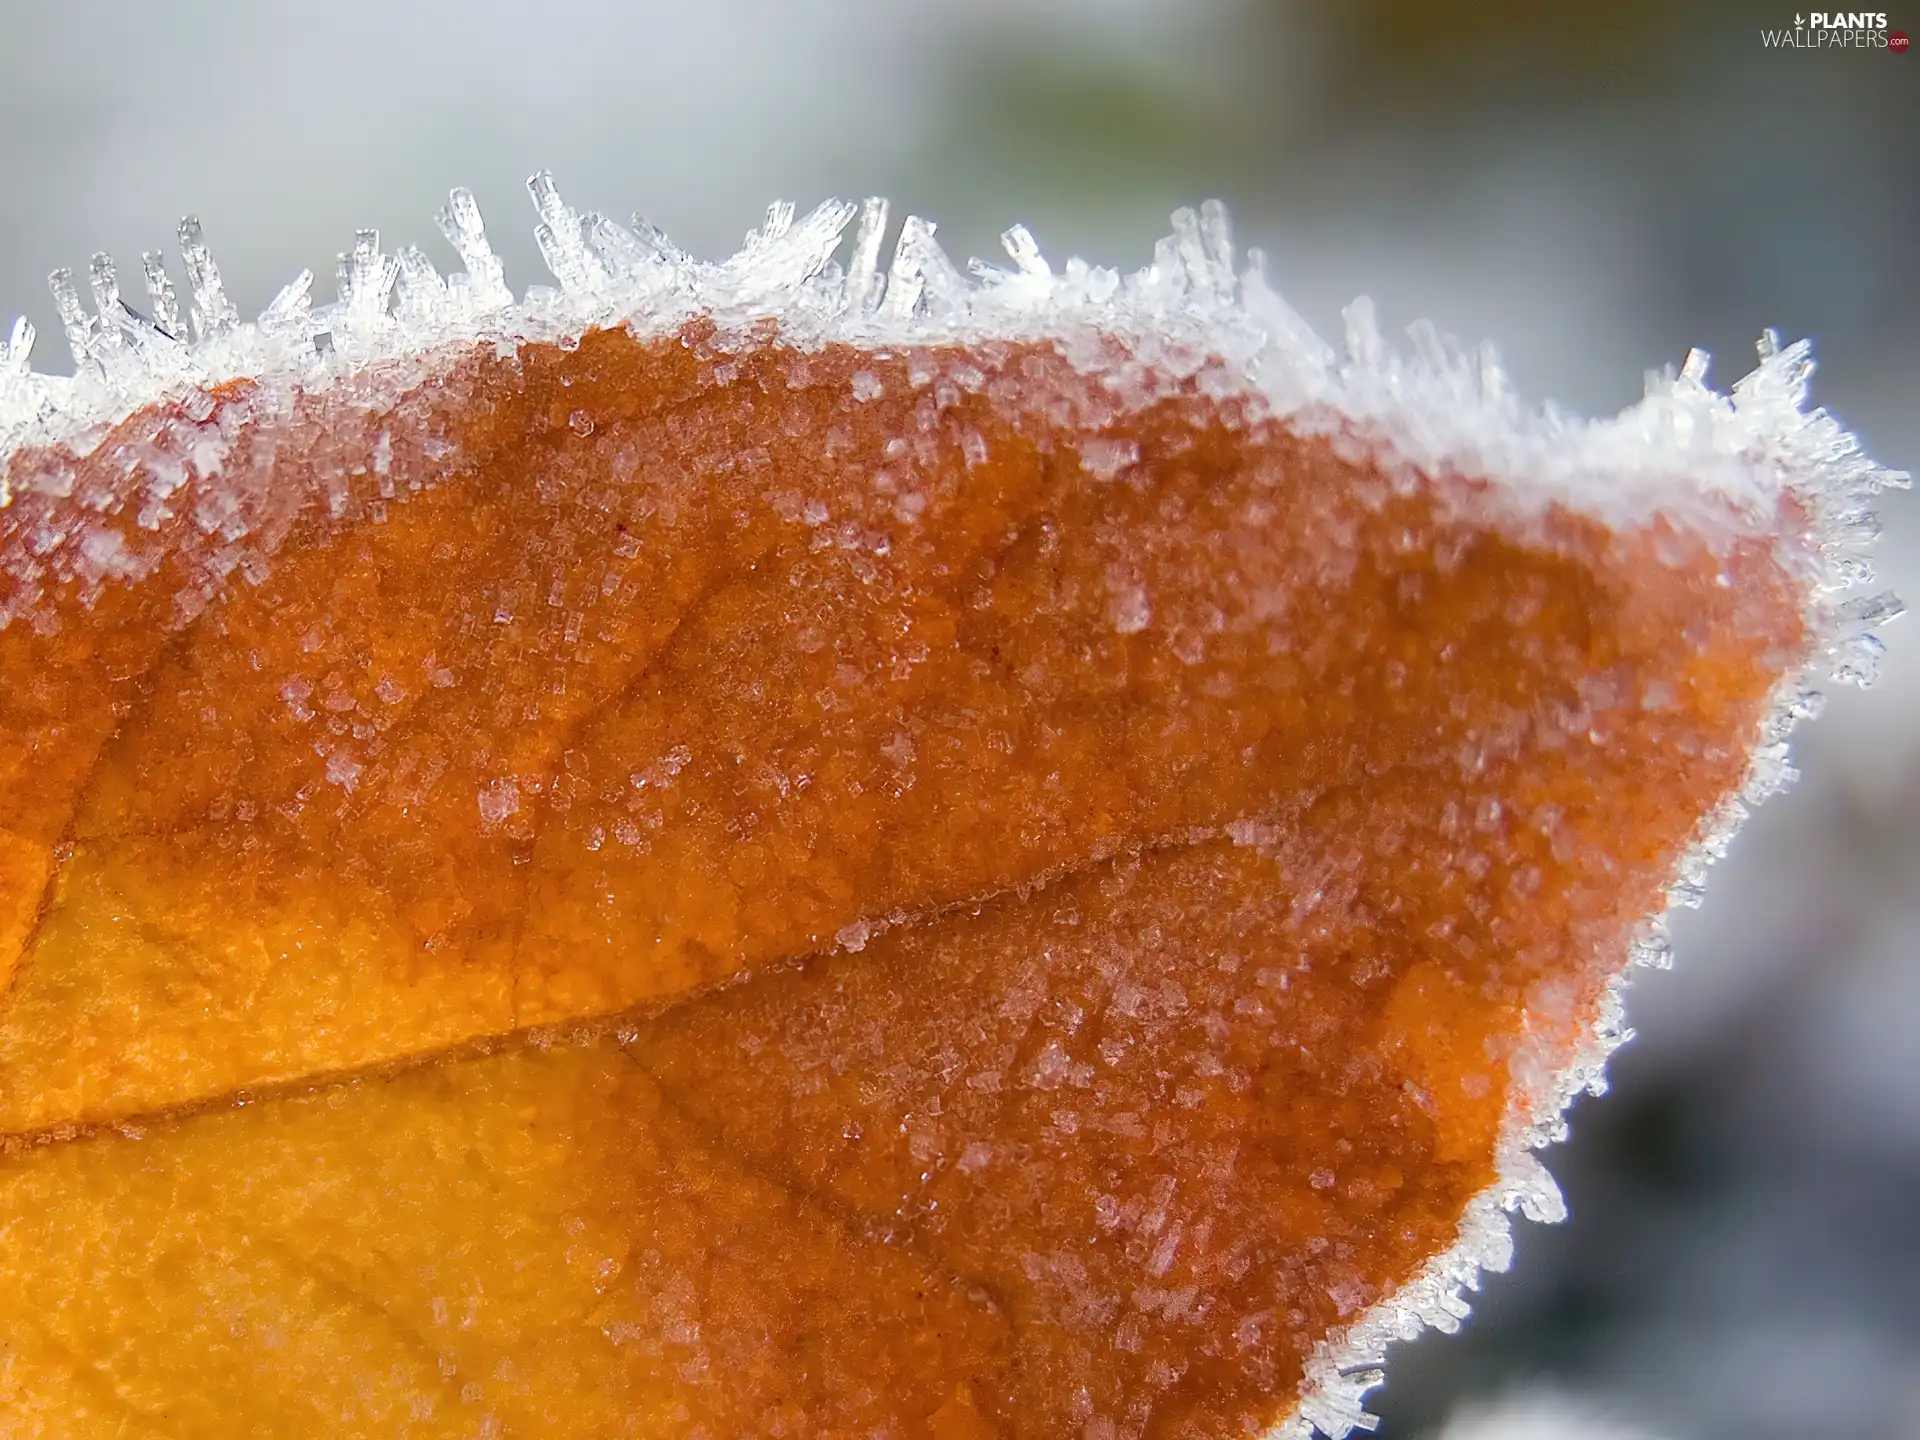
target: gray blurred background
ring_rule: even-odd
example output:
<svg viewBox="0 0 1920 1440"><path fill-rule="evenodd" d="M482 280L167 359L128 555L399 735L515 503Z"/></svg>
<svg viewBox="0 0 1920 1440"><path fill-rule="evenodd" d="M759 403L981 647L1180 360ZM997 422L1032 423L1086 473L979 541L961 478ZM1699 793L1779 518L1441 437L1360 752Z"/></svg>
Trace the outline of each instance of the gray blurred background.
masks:
<svg viewBox="0 0 1920 1440"><path fill-rule="evenodd" d="M334 257L358 226L438 245L430 217L452 183L476 189L516 287L540 277L521 178L550 165L574 202L621 214L637 206L695 252L730 251L770 199L880 193L938 219L952 250L987 255L1005 223L1026 220L1050 254L1143 264L1172 206L1216 194L1232 205L1242 240L1266 246L1275 282L1329 335L1345 300L1370 292L1394 327L1425 315L1462 339L1496 338L1523 393L1594 413L1637 399L1644 370L1708 347L1723 388L1747 368L1762 326L1815 337L1823 363L1817 392L1888 465L1920 470L1920 56L1764 49L1760 29L1792 24L1787 4L1709 0L1059 0L634 3L180 3L167 7L0 0L0 314L24 310L41 328L43 368L68 366L43 277L107 247L128 267L196 209L243 310L255 310L303 264L330 290ZM1920 642L1897 623L1880 687L1841 694L1799 747L1802 784L1758 815L1679 934L1679 967L1640 979L1632 1000L1638 1039L1615 1060L1613 1097L1578 1108L1573 1142L1549 1155L1574 1213L1563 1228L1522 1228L1516 1273L1493 1281L1464 1335L1405 1346L1378 1401L1387 1435L1549 1436L1568 1408L1671 1440L1920 1436ZM1885 504L1884 578L1920 596L1920 516L1913 496ZM1481 1408L1526 1391L1503 1422ZM1920 0L1891 24L1920 31Z"/></svg>

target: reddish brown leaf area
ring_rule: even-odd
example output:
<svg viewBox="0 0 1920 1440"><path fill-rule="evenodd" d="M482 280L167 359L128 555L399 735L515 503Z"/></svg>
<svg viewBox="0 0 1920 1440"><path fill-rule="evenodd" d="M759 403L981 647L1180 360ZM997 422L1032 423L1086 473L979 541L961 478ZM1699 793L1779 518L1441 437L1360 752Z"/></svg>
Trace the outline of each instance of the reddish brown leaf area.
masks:
<svg viewBox="0 0 1920 1440"><path fill-rule="evenodd" d="M1202 372L1135 399L1041 345L887 352L722 340L705 325L656 342L621 333L443 357L435 384L274 400L250 385L128 420L87 456L16 455L0 544L0 975L0 1134L0 1397L21 1434L452 1433L1204 1436L1255 1432L1292 1409L1310 1350L1451 1245L1466 1201L1490 1183L1517 1054L1534 1070L1567 1058L1696 823L1737 784L1769 691L1804 650L1799 593L1771 543L1710 541L1661 518L1626 533L1554 508L1529 517L1477 480L1399 474L1350 441L1295 433Z"/></svg>

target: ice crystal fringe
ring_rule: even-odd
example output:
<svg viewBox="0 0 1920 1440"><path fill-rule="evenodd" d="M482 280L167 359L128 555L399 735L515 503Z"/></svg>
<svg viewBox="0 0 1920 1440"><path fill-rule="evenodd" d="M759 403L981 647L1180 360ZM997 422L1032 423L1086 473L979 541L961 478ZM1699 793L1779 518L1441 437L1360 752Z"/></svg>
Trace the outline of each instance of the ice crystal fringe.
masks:
<svg viewBox="0 0 1920 1440"><path fill-rule="evenodd" d="M887 203L828 201L797 221L791 204L776 204L735 255L718 263L695 261L639 216L629 225L569 207L545 171L527 182L538 217L534 237L555 282L514 298L470 192L455 189L438 223L465 270L443 276L420 249L383 252L377 232L361 231L339 264L336 302L315 308L310 271L295 277L253 322L241 321L194 219L179 227L185 306L159 254L143 256L146 313L126 302L111 258L96 254L88 269L89 310L68 270L50 280L77 371L68 379L30 369L34 332L23 318L0 345L0 509L11 503L5 462L25 448L58 445L83 454L137 409L243 376L284 397L372 374L403 386L423 373L420 358L453 344L567 341L594 327L624 325L639 336L670 334L691 317L710 314L724 332L775 319L785 344L907 346L995 341L1045 341L1143 403L1172 381L1227 382L1300 430L1358 444L1411 473L1456 473L1501 482L1499 503L1535 507L1556 502L1617 522L1663 512L1709 531L1743 523L1764 534L1790 501L1806 512L1813 666L1781 685L1740 793L1705 823L1667 891L1671 905L1698 905L1704 873L1755 803L1788 784L1787 733L1820 708L1819 679L1869 684L1882 647L1871 631L1901 609L1889 593L1842 598L1873 580L1862 550L1875 534L1871 496L1908 478L1877 466L1825 411L1809 409L1810 347L1762 336L1758 366L1723 395L1706 386L1707 355L1695 349L1678 369L1649 375L1644 400L1609 419L1584 420L1519 404L1490 348L1461 351L1424 323L1410 327L1411 354L1387 344L1364 297L1346 308L1344 349L1331 347L1268 285L1259 251L1237 264L1220 204L1179 211L1147 267L1126 275L1073 258L1056 270L1022 226L1002 236L1012 267L954 266L924 218L907 217L883 266ZM1271 1433L1280 1440L1374 1428L1363 1399L1382 1378L1386 1346L1429 1328L1457 1330L1481 1275L1511 1260L1510 1211L1553 1222L1566 1213L1556 1185L1532 1152L1565 1137L1564 1110L1581 1091L1601 1092L1607 1055L1625 1040L1622 977L1613 982L1586 1045L1560 1073L1518 1073L1495 1184L1468 1205L1452 1250L1315 1352L1297 1409ZM1628 958L1643 966L1669 962L1663 916L1642 927ZM855 229L846 264L836 261L849 224Z"/></svg>

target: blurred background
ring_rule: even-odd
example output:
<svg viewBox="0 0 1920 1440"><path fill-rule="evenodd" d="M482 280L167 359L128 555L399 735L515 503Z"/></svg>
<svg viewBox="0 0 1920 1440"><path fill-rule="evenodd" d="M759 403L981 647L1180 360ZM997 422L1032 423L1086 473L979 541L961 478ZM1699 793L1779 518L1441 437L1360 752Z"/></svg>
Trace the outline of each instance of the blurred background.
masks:
<svg viewBox="0 0 1920 1440"><path fill-rule="evenodd" d="M0 4L0 314L24 310L40 327L42 368L67 367L44 276L106 247L128 268L196 209L243 311L257 310L302 265L329 280L357 225L437 246L431 215L452 183L475 188L517 287L540 277L521 178L549 165L572 201L620 214L637 207L697 253L730 251L771 199L878 193L939 220L950 250L991 255L1004 224L1024 219L1051 255L1143 264L1172 207L1215 194L1232 205L1241 239L1267 248L1275 283L1329 335L1346 300L1370 292L1392 327L1426 316L1462 339L1496 338L1522 392L1592 413L1636 400L1644 370L1710 348L1722 388L1747 369L1761 327L1814 336L1823 362L1817 392L1886 464L1920 471L1920 55L1765 48L1759 32L1794 21L1775 0L1055 0L735 0L684 4L465 1L118 4ZM1578 1107L1573 1141L1547 1156L1572 1204L1569 1225L1521 1230L1515 1273L1492 1279L1466 1332L1402 1347L1378 1404L1387 1437L1654 1436L1675 1440L1833 1440L1920 1433L1920 642L1897 622L1881 685L1840 694L1798 748L1802 783L1760 812L1679 932L1678 968L1639 979L1631 1005L1639 1038L1615 1060L1611 1099ZM1884 504L1883 578L1920 596L1920 510L1909 494ZM1919 0L1890 24L1920 30Z"/></svg>

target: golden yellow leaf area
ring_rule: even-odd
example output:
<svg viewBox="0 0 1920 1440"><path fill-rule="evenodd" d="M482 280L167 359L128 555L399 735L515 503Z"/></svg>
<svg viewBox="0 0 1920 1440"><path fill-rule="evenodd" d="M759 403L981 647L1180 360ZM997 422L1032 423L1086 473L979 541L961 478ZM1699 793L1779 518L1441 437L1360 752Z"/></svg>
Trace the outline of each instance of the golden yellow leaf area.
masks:
<svg viewBox="0 0 1920 1440"><path fill-rule="evenodd" d="M246 383L133 416L82 459L53 449L13 456L0 549L0 1031L0 1435L1202 1436L1256 1434L1293 1410L1312 1351L1447 1250L1532 1094L1515 1079L1568 1061L1697 823L1738 784L1772 688L1804 657L1801 593L1778 541L1710 539L1663 517L1624 531L1552 506L1524 512L1479 479L1396 469L1357 437L1288 428L1207 369L1072 365L1050 345L807 350L698 323L676 336L449 351L422 385L374 380L286 400ZM63 523L81 561L36 562Z"/></svg>

